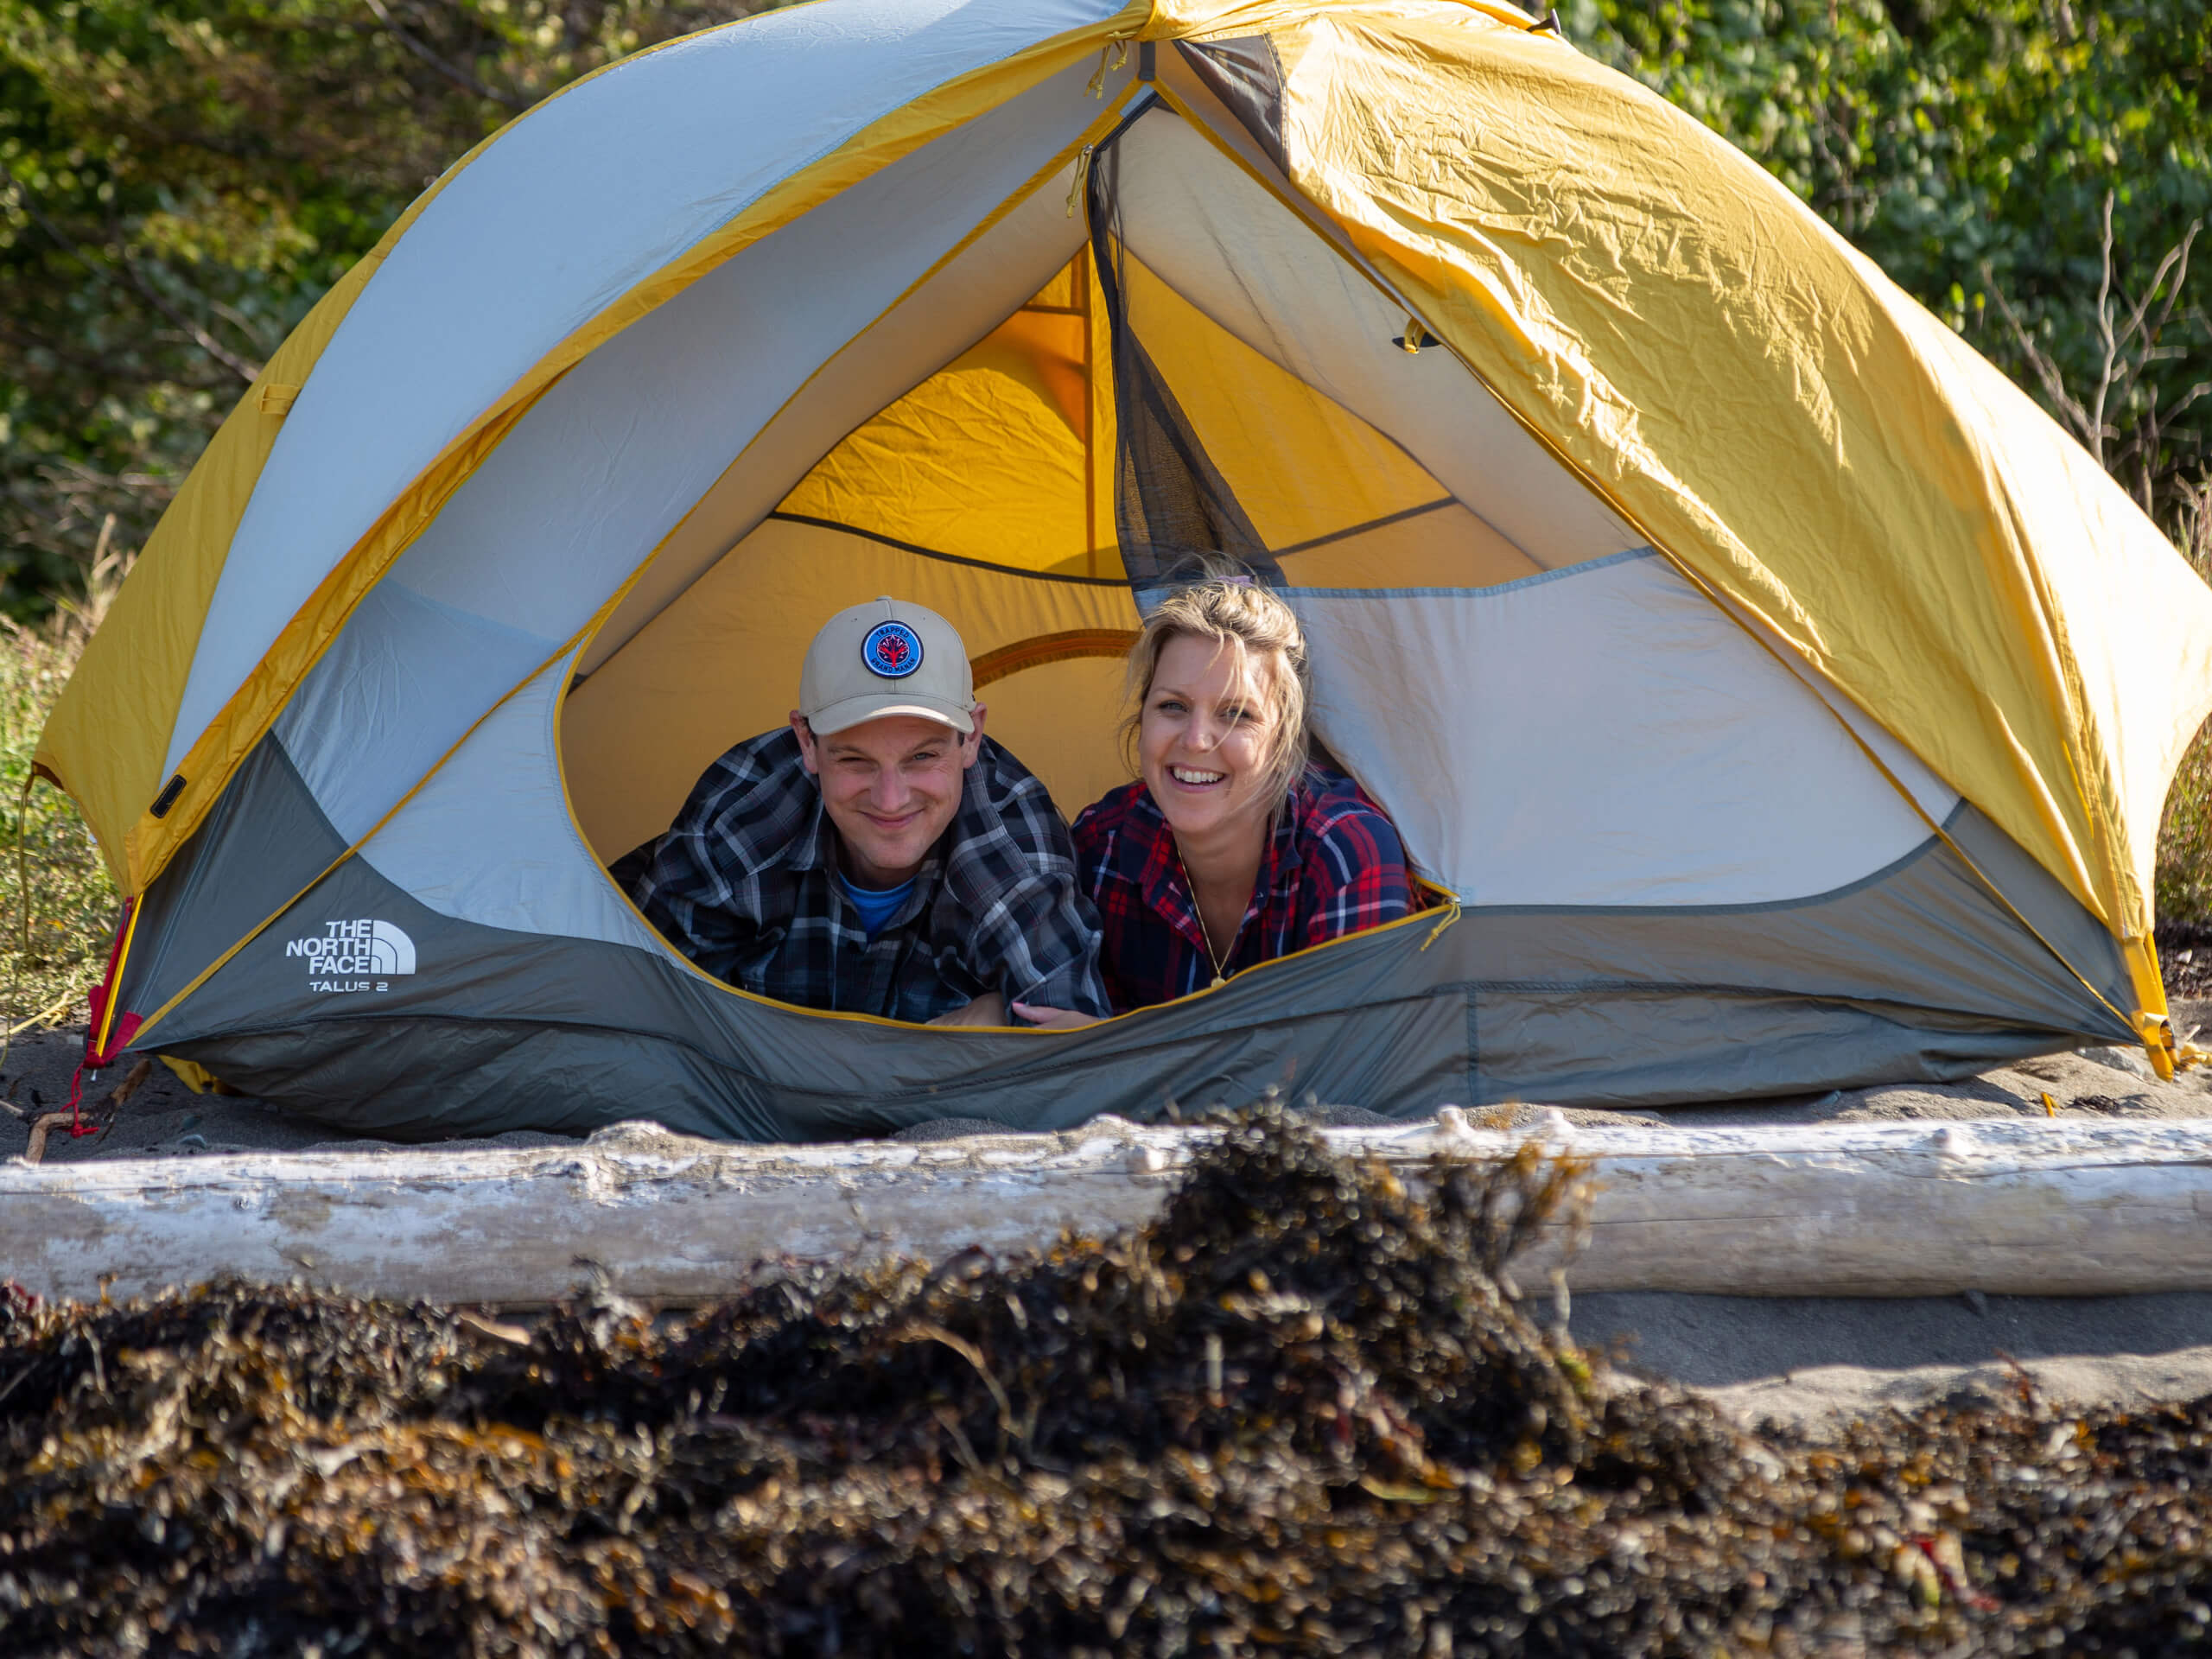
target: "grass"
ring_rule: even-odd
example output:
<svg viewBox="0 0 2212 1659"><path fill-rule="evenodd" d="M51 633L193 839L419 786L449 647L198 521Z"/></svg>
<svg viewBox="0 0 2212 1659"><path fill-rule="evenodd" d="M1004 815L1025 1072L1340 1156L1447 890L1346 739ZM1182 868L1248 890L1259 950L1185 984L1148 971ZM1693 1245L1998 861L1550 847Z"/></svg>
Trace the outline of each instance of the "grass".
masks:
<svg viewBox="0 0 2212 1659"><path fill-rule="evenodd" d="M2171 786L2161 823L2154 880L2154 908L2161 939L2192 942L2212 936L2212 721L2208 722L2185 753ZM2212 474L2208 474L2186 496L2178 524L2177 544L2200 575L2212 581Z"/></svg>
<svg viewBox="0 0 2212 1659"><path fill-rule="evenodd" d="M38 738L48 713L127 570L129 562L102 550L81 594L63 597L48 622L32 628L0 616L0 950L7 978L0 1029L79 1022L86 1018L86 995L104 973L119 899L92 836L67 795L42 782L25 791Z"/></svg>
<svg viewBox="0 0 2212 1659"><path fill-rule="evenodd" d="M2186 752L2171 787L2161 826L2155 875L2154 902L2160 938L2192 942L2212 935L2212 722L2208 722Z"/></svg>

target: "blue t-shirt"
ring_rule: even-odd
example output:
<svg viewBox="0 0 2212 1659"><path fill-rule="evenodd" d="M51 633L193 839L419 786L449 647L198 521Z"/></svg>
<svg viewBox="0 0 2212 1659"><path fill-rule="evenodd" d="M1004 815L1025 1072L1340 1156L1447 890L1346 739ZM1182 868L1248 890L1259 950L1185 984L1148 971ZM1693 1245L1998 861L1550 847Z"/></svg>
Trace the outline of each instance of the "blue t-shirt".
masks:
<svg viewBox="0 0 2212 1659"><path fill-rule="evenodd" d="M912 878L892 889L875 889L860 887L840 873L837 878L843 893L859 915L869 941L874 942L912 893L917 878Z"/></svg>

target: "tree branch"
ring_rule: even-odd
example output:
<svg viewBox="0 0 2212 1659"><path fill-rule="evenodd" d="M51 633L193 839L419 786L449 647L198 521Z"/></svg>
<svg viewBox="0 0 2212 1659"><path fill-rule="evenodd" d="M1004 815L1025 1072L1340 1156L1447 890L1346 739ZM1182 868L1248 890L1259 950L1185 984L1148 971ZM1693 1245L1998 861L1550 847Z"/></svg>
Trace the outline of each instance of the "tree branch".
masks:
<svg viewBox="0 0 2212 1659"><path fill-rule="evenodd" d="M2170 425L2185 410L2201 399L2212 395L2212 381L2198 383L2190 388L2158 415L2161 425Z"/></svg>
<svg viewBox="0 0 2212 1659"><path fill-rule="evenodd" d="M496 91L461 68L445 60L401 25L381 0L365 0L365 3L396 41L452 83L474 95L499 104L518 113L530 107L530 101Z"/></svg>
<svg viewBox="0 0 2212 1659"><path fill-rule="evenodd" d="M118 237L117 262L133 288L156 310L185 333L201 351L250 385L259 376L259 367L227 350L179 311L143 278ZM10 176L8 181L14 195L53 239L81 264L96 275L100 265L42 209L34 194L18 180Z"/></svg>
<svg viewBox="0 0 2212 1659"><path fill-rule="evenodd" d="M2089 447L2101 466L2105 463L2104 438L2107 428L2104 417L2107 397L2114 382L2114 365L2119 348L2113 324L2111 300L2113 240L2113 217L2115 194L2108 189L2103 200L2101 276L2096 308L2098 330L2103 343L2103 360L2089 415L2094 437Z"/></svg>
<svg viewBox="0 0 2212 1659"><path fill-rule="evenodd" d="M214 313L230 323L247 341L251 347L266 357L274 346L266 347L259 332L250 320L234 307L207 296L207 303ZM281 338L276 343L281 345Z"/></svg>
<svg viewBox="0 0 2212 1659"><path fill-rule="evenodd" d="M2009 303L1990 266L1986 262L1980 270L1982 279L2024 359L2042 385L2057 415L2075 430L2074 434L2101 455L2101 437L2094 435L2088 411L2069 393L2056 363L2036 344Z"/></svg>

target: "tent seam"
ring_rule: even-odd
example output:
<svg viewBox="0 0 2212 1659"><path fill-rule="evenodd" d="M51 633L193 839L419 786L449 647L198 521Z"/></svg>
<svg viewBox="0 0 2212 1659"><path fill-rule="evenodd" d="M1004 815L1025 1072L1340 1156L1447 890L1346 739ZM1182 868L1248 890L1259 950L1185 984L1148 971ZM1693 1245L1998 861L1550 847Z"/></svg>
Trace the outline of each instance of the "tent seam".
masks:
<svg viewBox="0 0 2212 1659"><path fill-rule="evenodd" d="M635 569L623 585L625 594L635 588L638 582L658 563L672 542L724 480L751 454L761 441L823 376L848 353L855 349L935 277L997 224L1001 222L1068 165L1068 159L1078 152L1091 135L1116 117L1120 105L1089 122L1075 140L1055 153L1051 162L996 206L948 252L934 263L835 352L831 353L789 394L705 490ZM595 672L626 648L631 642L681 597L680 592L645 620L598 664L589 672ZM729 543L706 569L711 570L762 523L776 516L777 509L772 509ZM798 515L791 515L795 520L809 522ZM837 448L833 443L825 454ZM850 527L836 525L831 527L842 529ZM852 533L868 534L856 530Z"/></svg>
<svg viewBox="0 0 2212 1659"><path fill-rule="evenodd" d="M360 837L346 847L287 900L218 957L144 1020L139 1028L140 1035L151 1029L250 944L354 855L421 792L445 766L495 714L565 656L580 648L583 632L581 629L490 706Z"/></svg>
<svg viewBox="0 0 2212 1659"><path fill-rule="evenodd" d="M1471 512L1457 497L1447 493L1444 497L1359 523L1286 547L1269 550L1270 556L1278 560L1336 543L1371 531L1405 522L1454 506ZM1389 434L1378 434L1403 453L1403 446L1390 439Z"/></svg>
<svg viewBox="0 0 2212 1659"><path fill-rule="evenodd" d="M1484 598L1516 592L1633 561L1665 556L1649 545L1621 550L1492 584L1461 587L1354 588L1313 588L1287 586L1274 590L1283 595L1321 599L1379 600L1435 597ZM1299 550L1285 550L1279 557Z"/></svg>
<svg viewBox="0 0 2212 1659"><path fill-rule="evenodd" d="M448 1011L397 1011L385 1014L349 1014L283 1025L227 1027L180 1039L180 1045L283 1034L312 1026L431 1024L531 1027L584 1032L602 1032L671 1044L752 1082L807 1097L848 1102L855 1097L848 1089L814 1089L748 1070L725 1053L717 1053L685 1037L576 1019L511 1014L474 1014ZM941 1027L883 1020L903 1031L942 1031L951 1037L1072 1036L1081 1033L1025 1027ZM1041 1049L1038 1061L990 1077L992 1083L1019 1084L1032 1077L1043 1082L1067 1069L1065 1062L1043 1060ZM941 1106L947 1084L918 1084L896 1092L875 1090L872 1099L935 1101ZM1379 1002L1350 1003L1318 1013L1344 1014L1437 1000L1436 994L1425 991ZM1251 1025L1243 1024L1223 1029L1254 1030L1313 1018L1316 1011L1302 1010ZM831 1012L776 1002L787 1013L812 1017ZM1205 1030L1177 1034L1174 1043L1224 1033ZM1440 988L1446 995L1460 988L1455 983ZM1152 1013L1166 1004L1134 1013ZM874 1021L877 1016L849 1016Z"/></svg>
<svg viewBox="0 0 2212 1659"><path fill-rule="evenodd" d="M888 535L839 521L778 509L766 514L762 521L791 523L851 536L932 561L1027 580L1084 587L1130 589L1133 584L1128 577L1102 577L1068 575L1048 570L1030 570L934 550Z"/></svg>

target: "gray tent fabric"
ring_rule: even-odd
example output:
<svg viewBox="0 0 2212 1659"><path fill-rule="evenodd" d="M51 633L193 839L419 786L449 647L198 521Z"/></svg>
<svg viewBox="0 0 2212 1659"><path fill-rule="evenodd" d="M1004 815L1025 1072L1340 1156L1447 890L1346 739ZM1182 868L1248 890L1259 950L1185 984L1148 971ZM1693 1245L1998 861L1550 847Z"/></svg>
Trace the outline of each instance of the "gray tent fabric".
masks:
<svg viewBox="0 0 2212 1659"><path fill-rule="evenodd" d="M1850 887L1789 904L1698 908L1440 909L1246 971L1222 989L1071 1033L944 1030L810 1012L741 995L705 978L668 953L457 922L425 906L359 858L346 858L232 957L164 1020L161 1047L245 1089L347 1130L412 1140L484 1134L520 1125L576 1133L641 1116L687 1132L764 1142L877 1136L956 1114L1030 1129L1064 1129L1106 1111L1140 1120L1249 1097L1270 1085L1402 1118L1459 1105L1525 1099L1602 1107L1756 1097L1853 1082L1950 1080L2020 1056L2131 1034L2036 935L2062 944L2116 1000L2125 979L2103 931L1974 810L1961 807L1945 833L1986 870L1997 865L2034 931L1940 838ZM301 868L334 839L276 753L240 776L232 803L159 885L144 921L156 934L130 996L180 985L225 948L238 918L262 901L204 874L289 842ZM404 972L378 934L407 943Z"/></svg>
<svg viewBox="0 0 2212 1659"><path fill-rule="evenodd" d="M148 893L137 921L138 945L131 959L127 982L135 1007L149 1011L165 1004L232 945L296 899L346 852L346 843L318 806L276 734L263 738L194 837Z"/></svg>
<svg viewBox="0 0 2212 1659"><path fill-rule="evenodd" d="M1259 35L1201 42L1185 41L1175 42L1177 50L1190 63L1202 82L1243 124L1280 170L1287 176L1289 170L1281 137L1281 67L1271 37Z"/></svg>

